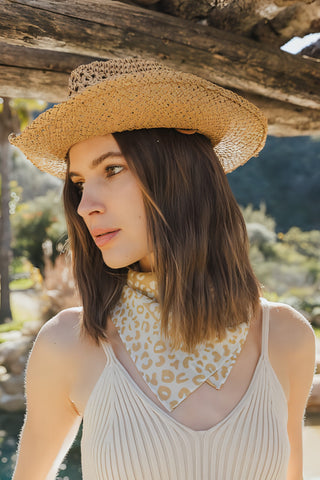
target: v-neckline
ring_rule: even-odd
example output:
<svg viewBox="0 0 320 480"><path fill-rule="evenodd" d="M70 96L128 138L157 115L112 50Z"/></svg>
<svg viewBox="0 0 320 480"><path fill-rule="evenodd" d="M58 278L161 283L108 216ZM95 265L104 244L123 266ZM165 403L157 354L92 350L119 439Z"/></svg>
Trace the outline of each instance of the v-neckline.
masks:
<svg viewBox="0 0 320 480"><path fill-rule="evenodd" d="M261 351L259 358L247 389L239 401L224 418L208 429L202 430L196 430L178 421L167 412L160 407L152 400L148 396L134 380L126 369L117 358L110 343L104 343L110 353L113 361L112 364L119 369L135 392L148 406L168 420L174 424L179 428L184 430L193 435L203 435L211 433L225 423L229 421L232 416L240 409L253 389L256 378L263 363L264 356ZM110 363L108 365L110 368Z"/></svg>

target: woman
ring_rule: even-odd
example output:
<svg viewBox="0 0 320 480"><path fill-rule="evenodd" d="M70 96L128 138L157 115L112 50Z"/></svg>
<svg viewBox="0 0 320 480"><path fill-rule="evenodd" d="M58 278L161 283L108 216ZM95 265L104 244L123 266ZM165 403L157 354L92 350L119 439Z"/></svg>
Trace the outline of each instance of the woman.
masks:
<svg viewBox="0 0 320 480"><path fill-rule="evenodd" d="M260 288L249 263L247 238L244 220L228 185L225 173L236 168L261 150L266 137L266 121L257 108L234 94L192 75L176 72L152 62L124 59L79 66L71 75L69 100L42 114L19 137L11 136L10 141L17 146L41 169L65 179L64 198L75 277L84 307L65 310L44 325L39 334L29 359L26 380L27 411L13 480L41 480L53 478L83 419L82 467L84 480L181 480L251 480L302 480L302 422L314 368L314 338L311 327L300 314L286 305L268 302L260 297Z"/></svg>

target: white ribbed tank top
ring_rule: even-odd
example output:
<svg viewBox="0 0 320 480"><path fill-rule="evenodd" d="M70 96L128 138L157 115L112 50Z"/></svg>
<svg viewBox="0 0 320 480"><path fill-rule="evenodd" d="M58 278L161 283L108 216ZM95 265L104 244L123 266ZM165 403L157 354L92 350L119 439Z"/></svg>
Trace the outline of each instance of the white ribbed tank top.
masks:
<svg viewBox="0 0 320 480"><path fill-rule="evenodd" d="M290 449L287 431L287 403L282 387L268 359L269 305L265 299L261 299L263 311L262 342L261 354L248 389L238 404L222 421L205 431L196 431L178 422L159 407L142 391L116 357L109 343L103 344L107 359L106 365L90 396L84 412L81 446L83 480L286 480Z"/></svg>

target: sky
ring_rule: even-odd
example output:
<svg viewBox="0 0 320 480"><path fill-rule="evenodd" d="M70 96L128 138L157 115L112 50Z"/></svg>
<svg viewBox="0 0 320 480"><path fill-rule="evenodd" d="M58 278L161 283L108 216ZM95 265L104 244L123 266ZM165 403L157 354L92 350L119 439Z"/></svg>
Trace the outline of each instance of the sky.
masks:
<svg viewBox="0 0 320 480"><path fill-rule="evenodd" d="M317 41L320 37L320 33L312 33L314 34L309 34L302 38L300 37L293 37L291 40L281 47L282 50L287 52L290 53L295 54L299 52L305 47Z"/></svg>

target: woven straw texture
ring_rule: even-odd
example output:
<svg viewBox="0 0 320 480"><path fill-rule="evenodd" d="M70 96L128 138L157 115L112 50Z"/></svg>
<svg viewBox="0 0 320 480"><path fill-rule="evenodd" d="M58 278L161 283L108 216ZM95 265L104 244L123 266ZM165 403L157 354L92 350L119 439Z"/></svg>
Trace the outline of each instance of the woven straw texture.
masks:
<svg viewBox="0 0 320 480"><path fill-rule="evenodd" d="M191 74L175 71L157 63L138 59L116 59L103 62L93 62L87 65L81 65L71 73L69 84L69 99L40 114L20 135L10 134L9 141L23 152L28 159L40 169L60 178L64 178L66 170L66 155L71 146L90 137L128 130L147 128L166 128L193 129L209 138L226 173L230 172L258 154L265 142L267 131L267 120L257 107L232 92Z"/></svg>

